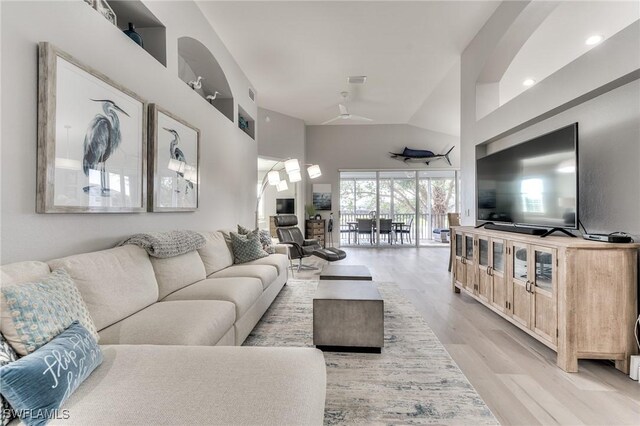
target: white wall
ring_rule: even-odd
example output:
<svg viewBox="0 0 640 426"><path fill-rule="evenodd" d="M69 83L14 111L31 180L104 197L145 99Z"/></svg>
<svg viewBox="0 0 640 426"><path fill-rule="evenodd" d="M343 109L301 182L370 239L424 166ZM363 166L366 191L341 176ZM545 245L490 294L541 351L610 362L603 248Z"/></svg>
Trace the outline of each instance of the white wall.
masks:
<svg viewBox="0 0 640 426"><path fill-rule="evenodd" d="M312 184L323 183L332 184L332 207L335 220L338 220L340 190L339 186L340 178L339 170L344 169L394 170L437 169L457 169L460 163L459 156L458 138L447 134L434 132L406 124L390 124L386 125L322 125L307 126L307 159L309 163L319 164L322 170L322 177L307 182L307 203L311 203ZM445 152L453 145L457 146L450 155L453 165L449 166L444 160L435 161L429 166L419 163L405 164L401 161L390 158L389 152L401 152L404 147L419 149L429 149L438 154ZM333 238L334 242L339 242L339 227L335 226ZM319 212L326 220L329 216L329 212Z"/></svg>
<svg viewBox="0 0 640 426"><path fill-rule="evenodd" d="M638 165L640 161L640 89L638 82L640 65L640 23L636 22L525 92L481 119L476 119L476 81L492 52L527 3L507 2L502 4L462 54L461 101L461 134L462 218L463 224L475 224L475 162L477 146L489 141L488 149L493 150L512 145L574 122L579 121L580 157L580 215L585 225L591 232L624 231L640 236L640 222L638 218L640 198Z"/></svg>
<svg viewBox="0 0 640 426"><path fill-rule="evenodd" d="M290 158L296 158L300 161L302 181L294 184L289 183L289 190L278 193L274 187L268 187L263 196L264 202L264 215L267 222L269 216L276 214L275 198L295 198L296 212L299 222L303 223L304 217L305 189L308 176L306 172L306 137L305 124L303 120L263 108L258 108L258 115L257 126L260 130L258 140L258 156L265 158L275 160ZM259 225L268 229L268 222ZM286 173L282 172L280 176L284 177ZM261 174L260 182L265 175Z"/></svg>
<svg viewBox="0 0 640 426"><path fill-rule="evenodd" d="M167 28L167 69L143 51L100 15L81 1L1 2L2 97L1 164L1 263L32 259L47 259L87 251L109 248L128 235L136 232L181 229L214 229L234 227L237 222L252 223L255 203L257 144L182 82L178 77L177 38L189 35L199 40L209 48L225 72L237 101L253 116L257 115L256 107L246 94L250 83L194 3L190 2L146 2L147 6ZM41 41L48 41L152 102L156 103L201 129L201 196L199 211L192 213L86 214L35 214L37 115L37 43Z"/></svg>

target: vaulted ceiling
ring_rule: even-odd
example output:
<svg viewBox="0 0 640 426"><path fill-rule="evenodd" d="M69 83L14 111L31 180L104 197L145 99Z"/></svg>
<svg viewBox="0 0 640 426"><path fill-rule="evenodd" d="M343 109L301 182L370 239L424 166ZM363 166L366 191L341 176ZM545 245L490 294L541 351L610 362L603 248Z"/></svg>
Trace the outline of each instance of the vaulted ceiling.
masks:
<svg viewBox="0 0 640 426"><path fill-rule="evenodd" d="M457 134L459 126L459 58L461 53L499 5L498 1L426 1L422 2L378 1L303 1L287 2L257 1L212 2L202 1L199 6L256 89L260 106L302 119L308 124L319 124L337 115L342 90L350 93L347 105L351 113L372 118L375 123L409 123L444 133ZM349 75L367 75L365 85L349 85L346 80ZM337 124L348 123L340 119Z"/></svg>

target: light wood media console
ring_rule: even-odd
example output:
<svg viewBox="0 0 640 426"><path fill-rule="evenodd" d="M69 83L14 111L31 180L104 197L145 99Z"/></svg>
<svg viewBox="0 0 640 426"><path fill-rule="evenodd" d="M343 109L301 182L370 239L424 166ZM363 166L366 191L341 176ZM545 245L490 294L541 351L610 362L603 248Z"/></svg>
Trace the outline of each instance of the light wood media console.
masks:
<svg viewBox="0 0 640 426"><path fill-rule="evenodd" d="M455 293L463 291L527 333L557 352L557 366L568 372L578 372L578 359L613 359L618 370L629 373L629 356L638 352L633 332L637 315L637 263L639 244L614 244L594 242L576 238L553 236L542 238L535 236L465 227L453 227L451 248L454 261L452 284Z"/></svg>

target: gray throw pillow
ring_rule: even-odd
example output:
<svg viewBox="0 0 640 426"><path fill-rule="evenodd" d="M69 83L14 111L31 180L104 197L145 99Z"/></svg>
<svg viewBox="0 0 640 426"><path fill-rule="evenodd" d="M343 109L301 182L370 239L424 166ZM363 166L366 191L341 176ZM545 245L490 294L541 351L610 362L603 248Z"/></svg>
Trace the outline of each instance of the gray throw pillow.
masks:
<svg viewBox="0 0 640 426"><path fill-rule="evenodd" d="M259 233L256 229L245 236L232 232L230 234L235 265L248 262L269 256L269 254L263 250L259 237Z"/></svg>
<svg viewBox="0 0 640 426"><path fill-rule="evenodd" d="M252 231L247 228L243 226L238 224L237 226L238 234L242 235L246 235L250 233L258 231L259 238L262 245L263 250L269 254L275 254L276 250L274 246L272 241L270 232L267 230L261 230L257 227L256 230Z"/></svg>

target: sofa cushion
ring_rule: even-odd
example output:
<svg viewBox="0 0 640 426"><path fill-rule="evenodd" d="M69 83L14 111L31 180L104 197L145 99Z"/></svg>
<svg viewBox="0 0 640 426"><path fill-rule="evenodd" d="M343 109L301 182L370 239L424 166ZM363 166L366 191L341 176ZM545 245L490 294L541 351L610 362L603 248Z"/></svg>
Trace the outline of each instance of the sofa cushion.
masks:
<svg viewBox="0 0 640 426"><path fill-rule="evenodd" d="M52 260L48 262L51 269L64 268L69 274L80 291L98 330L102 329L150 305L158 300L158 287L150 260L144 249L131 245L95 252L76 255L60 259Z"/></svg>
<svg viewBox="0 0 640 426"><path fill-rule="evenodd" d="M168 258L158 258L150 257L159 289L159 299L163 298L169 294L179 289L206 278L205 267L200 256L196 250L184 254Z"/></svg>
<svg viewBox="0 0 640 426"><path fill-rule="evenodd" d="M273 266L267 265L252 265L242 264L240 265L234 265L210 275L208 278L246 277L257 278L261 280L263 290L267 288L277 277L278 275L277 269Z"/></svg>
<svg viewBox="0 0 640 426"><path fill-rule="evenodd" d="M256 230L246 235L241 235L237 233L231 233L232 248L234 256L234 263L239 264L246 263L260 258L267 257L269 254L263 250L262 245L259 239L259 230Z"/></svg>
<svg viewBox="0 0 640 426"><path fill-rule="evenodd" d="M0 313L0 330L7 340L19 355L26 355L46 344L70 326L77 319L91 334L97 342L98 336L95 326L79 291L66 271L62 269L57 269L49 274L33 282L1 286Z"/></svg>
<svg viewBox="0 0 640 426"><path fill-rule="evenodd" d="M3 285L33 281L49 274L50 270L49 265L43 262L35 261L25 261L4 265L0 267L0 282Z"/></svg>
<svg viewBox="0 0 640 426"><path fill-rule="evenodd" d="M323 354L319 350L310 348L228 347L125 346L103 346L104 361L62 407L72 413L69 419L53 420L51 424L59 424L65 426L101 423L116 424L169 424L286 425L321 425L323 421L326 389L326 372Z"/></svg>
<svg viewBox="0 0 640 426"><path fill-rule="evenodd" d="M289 260L287 255L281 254L272 254L272 255L246 263L245 265L267 265L274 266L277 270L279 274L287 274L290 265Z"/></svg>
<svg viewBox="0 0 640 426"><path fill-rule="evenodd" d="M163 301L180 300L224 300L234 303L236 308L236 319L241 318L248 309L259 299L263 292L262 282L256 278L244 278L222 278L206 279L179 290L167 296Z"/></svg>
<svg viewBox="0 0 640 426"><path fill-rule="evenodd" d="M206 245L202 248L197 250L204 264L207 276L211 274L227 267L233 265L233 255L224 234L219 231L214 232L200 232L206 238Z"/></svg>
<svg viewBox="0 0 640 426"><path fill-rule="evenodd" d="M235 304L225 301L199 300L177 301L156 303L129 317L105 329L100 331L101 344L141 344L164 345L215 345L235 323Z"/></svg>
<svg viewBox="0 0 640 426"><path fill-rule="evenodd" d="M75 321L70 326L48 343L32 353L0 369L0 380L2 384L2 392L13 408L27 425L42 425L46 423L41 417L41 412L52 412L59 409L63 403L82 383L103 360L103 356L100 348L92 335L79 322Z"/></svg>

